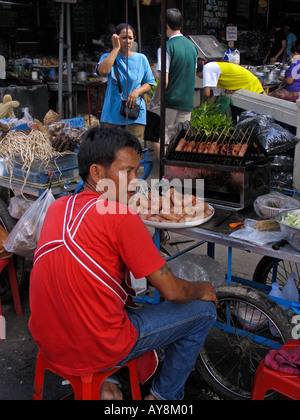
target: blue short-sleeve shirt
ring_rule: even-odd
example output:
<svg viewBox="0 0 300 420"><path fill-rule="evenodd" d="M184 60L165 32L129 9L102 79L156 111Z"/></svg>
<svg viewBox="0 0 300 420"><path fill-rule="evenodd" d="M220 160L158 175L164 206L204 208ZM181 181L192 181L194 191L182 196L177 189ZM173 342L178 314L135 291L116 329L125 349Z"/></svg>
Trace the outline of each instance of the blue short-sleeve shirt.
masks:
<svg viewBox="0 0 300 420"><path fill-rule="evenodd" d="M126 118L120 115L121 100L114 68L113 66L108 76L107 87L101 118L101 122L105 122L118 125L126 125ZM128 95L134 90L141 87L143 84L147 83L152 86L155 86L155 79L151 69L150 65L146 56L139 53L135 53L130 57L128 57ZM126 99L127 87L127 58L119 55L117 55L116 62L117 64L124 101ZM141 106L139 115L136 120L128 120L128 124L136 123L139 124L146 125L146 106L142 97L139 97L137 104ZM105 59L110 54L103 54L100 59L99 63Z"/></svg>

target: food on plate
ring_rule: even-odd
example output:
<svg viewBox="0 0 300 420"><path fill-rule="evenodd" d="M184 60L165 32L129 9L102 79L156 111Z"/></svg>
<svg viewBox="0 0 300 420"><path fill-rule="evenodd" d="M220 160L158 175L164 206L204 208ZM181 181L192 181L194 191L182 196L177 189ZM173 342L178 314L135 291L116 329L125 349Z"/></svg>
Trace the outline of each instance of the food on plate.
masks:
<svg viewBox="0 0 300 420"><path fill-rule="evenodd" d="M168 192L165 196L159 196L158 192L148 193L148 195L142 194L139 196L134 197L134 202L130 203L130 206L135 209L140 216L142 220L161 223L185 223L198 220L202 220L214 214L208 204L193 195L184 195L172 188Z"/></svg>

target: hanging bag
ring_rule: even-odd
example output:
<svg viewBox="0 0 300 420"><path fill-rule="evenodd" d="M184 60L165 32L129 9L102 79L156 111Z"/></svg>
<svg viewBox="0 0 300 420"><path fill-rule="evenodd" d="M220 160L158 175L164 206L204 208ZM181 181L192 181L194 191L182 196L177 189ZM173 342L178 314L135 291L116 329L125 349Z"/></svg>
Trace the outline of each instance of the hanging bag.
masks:
<svg viewBox="0 0 300 420"><path fill-rule="evenodd" d="M50 188L48 189L26 210L10 233L3 245L6 251L18 255L25 257L32 258L36 249L38 241L44 220L49 207L55 200Z"/></svg>
<svg viewBox="0 0 300 420"><path fill-rule="evenodd" d="M140 111L140 106L138 105L134 105L134 107L128 107L128 105L127 100L124 100L122 94L122 90L119 75L118 69L116 61L115 60L114 65L115 73L117 78L118 86L121 99L121 104L120 115L126 118L127 116L127 111L128 113L128 118L134 120L138 118Z"/></svg>

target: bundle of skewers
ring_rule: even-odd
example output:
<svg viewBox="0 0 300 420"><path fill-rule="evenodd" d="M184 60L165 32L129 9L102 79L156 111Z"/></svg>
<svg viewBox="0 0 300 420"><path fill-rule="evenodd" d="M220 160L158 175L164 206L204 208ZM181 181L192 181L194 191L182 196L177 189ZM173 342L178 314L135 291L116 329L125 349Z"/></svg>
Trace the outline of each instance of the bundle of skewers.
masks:
<svg viewBox="0 0 300 420"><path fill-rule="evenodd" d="M220 134L217 131L208 136L206 132L202 132L200 127L195 136L189 136L189 131L186 132L185 136L180 139L174 151L180 152L199 153L203 154L222 155L244 157L248 149L253 130L247 129L244 133L243 131L230 128L224 128Z"/></svg>

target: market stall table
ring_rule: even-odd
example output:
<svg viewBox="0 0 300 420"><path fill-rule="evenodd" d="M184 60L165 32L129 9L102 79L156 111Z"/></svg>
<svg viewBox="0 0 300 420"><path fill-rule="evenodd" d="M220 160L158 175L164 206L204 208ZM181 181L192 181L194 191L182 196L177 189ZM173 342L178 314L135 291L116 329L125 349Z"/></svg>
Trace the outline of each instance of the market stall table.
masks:
<svg viewBox="0 0 300 420"><path fill-rule="evenodd" d="M100 82L77 82L72 84L72 92L74 108L74 113L76 117L78 114L78 92L87 92L87 114L89 115L90 125L91 123L91 97L96 89L97 95L96 104L97 114L97 118L100 118L101 105L104 99L100 102L100 98L104 98L106 92L102 90L106 88L106 83ZM48 82L47 84L50 92L58 92L58 83L54 82ZM63 90L64 94L68 94L67 83L63 83ZM65 102L65 114L68 115L68 111L67 107L68 101L68 96L65 96L66 101Z"/></svg>
<svg viewBox="0 0 300 420"><path fill-rule="evenodd" d="M231 284L234 279L244 284L263 289L268 290L267 286L245 279L237 278L232 275L232 261L233 249L239 250L255 254L274 258L274 265L279 260L289 261L300 265L300 253L288 244L278 250L272 249L273 243L267 245L261 246L239 239L235 238L229 235L236 230L230 227L230 224L242 222L243 224L246 219L261 220L256 214L253 208L249 207L241 211L228 213L228 211L223 209L216 209L216 213L212 219L206 223L198 227L178 229L173 229L169 223L168 231L174 233L199 241L195 244L185 250L170 257L166 261L171 261L179 256L196 248L201 245L207 243L208 247L208 255L214 259L215 253L215 246L220 245L228 248L227 284ZM160 229L155 228L155 244L160 250ZM155 304L159 302L159 296L156 291L155 298L152 300L146 297L146 302ZM276 274L276 270L274 270L274 277Z"/></svg>
<svg viewBox="0 0 300 420"><path fill-rule="evenodd" d="M232 249L236 249L264 256L268 256L273 258L276 260L285 260L300 264L300 254L298 251L288 244L277 250L272 249L273 243L261 246L230 236L234 229L230 228L229 224L236 222L244 222L247 217L255 220L259 220L253 211L247 209L241 212L234 213L224 222L218 227L214 226L214 218L203 226L186 229L177 229L176 233L204 242L209 243L209 253L212 258L215 245L220 245L228 248L228 269L227 274L228 284L230 284L232 279ZM169 228L170 232L174 232L176 231Z"/></svg>

